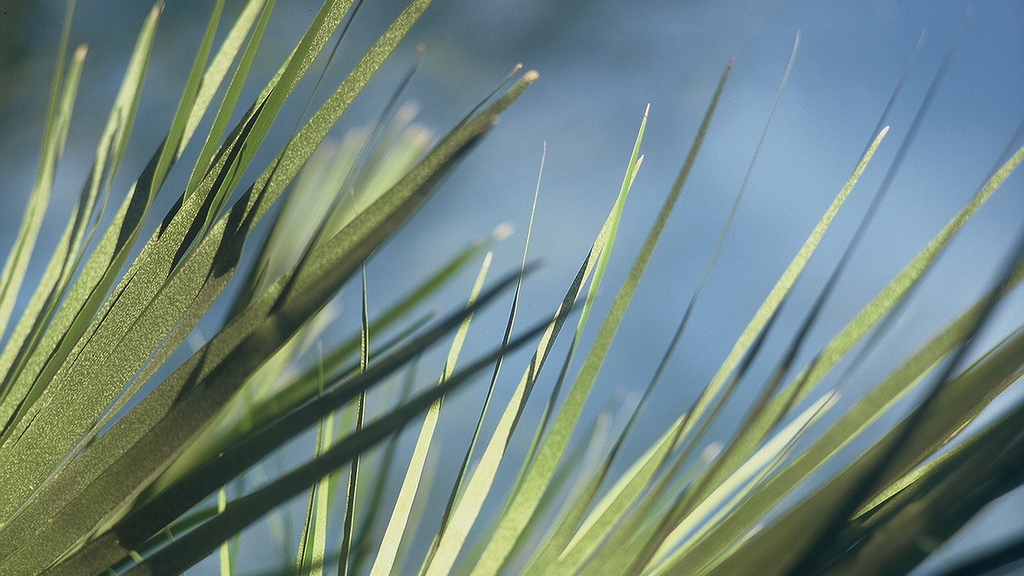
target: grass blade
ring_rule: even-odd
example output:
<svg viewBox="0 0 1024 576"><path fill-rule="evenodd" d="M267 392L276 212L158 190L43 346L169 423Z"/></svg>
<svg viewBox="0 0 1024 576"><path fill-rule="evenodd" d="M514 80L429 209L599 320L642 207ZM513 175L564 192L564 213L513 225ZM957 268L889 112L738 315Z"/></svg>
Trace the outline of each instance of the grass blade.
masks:
<svg viewBox="0 0 1024 576"><path fill-rule="evenodd" d="M22 486L37 485L75 442L122 388L127 380L161 342L171 327L179 326L183 314L187 323L197 321L226 283L246 232L267 207L258 199L271 200L263 194L247 196L256 204L248 205L244 196L237 210L226 218L201 245L197 255L169 279L170 285L162 290L155 288L167 274L165 266L181 248L172 242L160 242L159 258L146 258L145 251L122 284L112 299L117 305L102 315L96 325L103 331L91 334L86 345L81 347L75 361L62 364L55 378L58 382L47 388L46 411L34 417L37 424L50 420L58 422L61 433L40 435L37 431L49 429L47 425L35 426L19 438L18 450L21 466L3 469L4 478ZM287 148L283 157L300 161L312 152L307 147L311 138L321 139L329 126L326 122L333 122L381 63L378 59L390 52L426 6L426 0L420 0L411 5L383 39L376 44L334 95ZM127 337L134 346L118 357L116 365L103 362L104 355L91 351L115 348ZM71 384L82 380L84 373L95 385L83 390ZM68 406L76 406L74 420L68 420ZM206 277L207 285L198 284L194 279ZM405 184L406 191L416 190L416 185ZM163 300L153 303L155 296L161 296ZM160 241L168 237L166 228ZM5 497L13 498L17 495L4 493ZM286 183L277 179L279 188ZM419 177L427 179L422 170Z"/></svg>
<svg viewBox="0 0 1024 576"><path fill-rule="evenodd" d="M693 165L728 77L731 65L724 74L684 165L663 206L625 282L618 293L574 384L567 397L548 437L541 446L533 467L527 474L481 559L472 572L473 576L489 576L495 574L513 548L533 513L567 447L572 430L575 426L586 398L606 355L618 326L652 255L658 240Z"/></svg>
<svg viewBox="0 0 1024 576"><path fill-rule="evenodd" d="M68 4L51 90L43 135L42 157L36 179L20 229L0 276L0 339L5 334L43 220L52 190L56 165L62 154L85 54L84 47L78 49L68 70L68 80L64 80L64 67L69 41L74 2Z"/></svg>
<svg viewBox="0 0 1024 576"><path fill-rule="evenodd" d="M549 323L542 323L532 328L506 346L474 363L444 383L422 393L400 408L377 420L335 445L321 456L274 481L262 488L230 504L224 512L171 544L128 572L127 576L176 574L203 558L224 540L290 498L326 474L350 461L377 443L398 431L440 398L467 382L470 376L494 362L500 356L523 345L548 327Z"/></svg>
<svg viewBox="0 0 1024 576"><path fill-rule="evenodd" d="M301 536L298 556L296 563L299 573L305 576L322 576L326 557L327 535L327 525L329 514L329 496L331 492L333 477L327 474L311 487L304 528ZM334 416L330 415L318 424L316 457L320 457L329 448L333 433Z"/></svg>
<svg viewBox="0 0 1024 576"><path fill-rule="evenodd" d="M46 394L40 385L28 386L28 381L13 386L11 401L4 402L4 427L0 449L0 484L10 487L0 497L0 518L7 518L27 496L32 486L38 486L70 448L49 453L33 451L31 438L44 428L48 437L61 437L62 426L56 424L52 427L45 425L28 428L26 422L33 422L39 417L40 405L35 401ZM152 46L161 4L157 4L150 13L140 35L127 72L103 137L101 148L110 147L109 171L112 178L124 152L125 141L129 134ZM65 418L57 418L56 423L66 419L67 405L62 403L60 410L65 412ZM52 400L44 397L44 405ZM99 165L107 166L106 160Z"/></svg>
<svg viewBox="0 0 1024 576"><path fill-rule="evenodd" d="M57 133L47 138L39 175L18 237L0 276L0 339L2 339L27 269L27 265L51 192L54 172L64 143L87 50L83 44L75 52L70 65L58 108L52 122ZM12 333L6 340L0 359L0 421L6 426L17 405L24 400L23 389L13 391L10 376L12 370L16 370L17 358L25 354L24 349L31 349L40 327L47 322L55 304L55 295L60 293L70 274L68 263L75 251L75 230L70 224L60 240L35 292Z"/></svg>
<svg viewBox="0 0 1024 576"><path fill-rule="evenodd" d="M774 475L723 522L676 552L669 565L681 565L704 566L720 555L746 531L752 529L770 510L828 460L855 439L893 405L907 394L940 360L948 355L977 322L983 303L978 303L959 317L865 395L791 463ZM987 400L992 394L987 387L974 389L974 394ZM976 406L967 398L961 397L964 406ZM1024 275L1018 274L1014 281L1019 282ZM958 387L950 386L951 393Z"/></svg>
<svg viewBox="0 0 1024 576"><path fill-rule="evenodd" d="M519 417L562 326L562 322L555 322L543 336L532 358L481 457L480 462L463 490L464 497L459 501L451 515L447 529L440 537L435 551L423 569L426 576L439 576L450 571L465 544L470 528L476 520L496 475ZM564 297L556 313L556 320L574 305L586 280L593 273L592 291L601 278L597 272L604 271L602 261L608 257L626 199L640 162L639 149L645 124L643 120L618 198L595 242ZM591 307L585 302L579 323L583 325Z"/></svg>
<svg viewBox="0 0 1024 576"><path fill-rule="evenodd" d="M237 442L218 459L208 461L205 465L135 509L108 532L94 539L78 553L68 558L52 573L70 576L102 568L127 554L226 482L256 463L284 442L358 395L360 391L378 382L411 360L445 334L457 327L464 317L490 301L519 276L509 276L478 299L473 307L460 311L374 365L368 373L346 379L330 393L263 428ZM88 455L93 452L109 434L100 439Z"/></svg>
<svg viewBox="0 0 1024 576"><path fill-rule="evenodd" d="M427 411L402 483L398 497L394 506L382 541L370 572L370 576L387 576L391 574L398 556L400 545L405 534L429 450L440 414L441 403L439 402L430 407ZM467 316L460 326L449 351L439 385L451 377L467 333L472 316ZM488 252L471 293L468 305L472 305L478 296L489 268L492 255Z"/></svg>
<svg viewBox="0 0 1024 576"><path fill-rule="evenodd" d="M137 186L133 188L88 261L50 324L36 326L31 347L7 348L0 363L15 364L6 377L8 384L17 388L25 395L34 386L33 399L48 384L87 328L132 245L150 204L161 183L166 169L176 156L170 156L168 142L179 141L182 148L187 142L190 132L181 133L188 119L198 122L218 85L219 78L208 74L202 78L204 83L197 96L195 88L201 75L206 52L212 39L220 8L216 8L211 21L167 139L151 160ZM130 88L132 77L128 76L97 148L95 161L74 224L68 224L76 246L80 249L86 225L91 218L109 161L114 139L124 114L117 112L131 105L132 95L139 90ZM227 41L215 61L229 61L234 55ZM65 282L69 282L76 269L69 265L64 271ZM67 287L62 287L60 293L53 295L54 304L64 296ZM9 354L16 350L19 358L13 359Z"/></svg>

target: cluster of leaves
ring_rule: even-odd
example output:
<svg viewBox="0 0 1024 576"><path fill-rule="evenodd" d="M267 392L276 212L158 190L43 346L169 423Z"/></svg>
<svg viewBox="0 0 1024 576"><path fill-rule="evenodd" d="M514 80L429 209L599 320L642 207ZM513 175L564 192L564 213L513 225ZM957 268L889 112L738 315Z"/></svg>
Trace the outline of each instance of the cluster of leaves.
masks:
<svg viewBox="0 0 1024 576"><path fill-rule="evenodd" d="M805 367L795 365L806 336L889 185L943 76L941 69L854 239L734 436L718 452L705 451L709 429L745 379L790 291L887 133L884 116L853 173L695 402L617 479L610 473L661 374L660 369L624 426L613 435L604 420L586 425L582 410L701 148L732 67L724 73L676 181L588 348L584 338L632 184L641 166L644 116L617 200L550 321L515 332L516 304L528 264L483 290L491 262L486 243L469 246L382 315L369 318L364 275L362 330L297 371L294 360L317 341L331 318L330 302L537 76L526 72L503 94L493 94L437 143L402 110L389 126L355 134L332 151L321 146L328 133L430 3L414 0L250 185L242 181L280 109L354 8L352 0L327 1L284 65L228 131L273 7L273 0L249 0L215 53L213 45L225 1L218 0L166 138L111 218L101 226L112 183L124 156L162 5L146 21L74 214L0 357L0 574L178 574L219 549L222 574L232 574L239 551L228 540L294 497L308 492L304 527L282 573L346 572L497 575L501 574L906 574L987 503L1024 482L1024 406L1017 404L965 436L966 425L1021 376L1024 365L1024 325L982 355L968 347L1000 301L1024 276L1023 240L990 291L838 417L822 418L837 402L840 361L860 362L946 245L1024 159L1024 150L1011 147L971 202ZM7 331L53 188L86 51L77 48L65 71L70 9L46 123L38 180L0 283L0 330ZM489 367L489 391L440 518L425 517L431 446L445 409L440 399ZM128 262L155 198L219 93L221 99L184 191L133 260ZM580 313L528 452L520 462L509 449L521 415L573 310ZM492 351L456 370L473 313L515 286L505 338ZM425 298L482 255L484 262L465 308L440 319L414 317ZM290 439L315 428L318 447L307 460L256 487L246 487L245 474ZM172 356L214 306L243 262L248 262L222 328L178 367L169 366ZM507 352L536 340L536 348L492 430L484 419ZM924 400L843 467L828 466L903 398L914 393ZM454 335L438 385L414 392L412 360L449 335ZM971 573L1021 558L1017 541L949 573ZM283 203L262 246L243 261L245 242L276 201ZM408 377L396 401L369 408L368 394L386 395L402 370ZM401 455L395 434L421 418L412 455ZM700 297L698 287L663 358L667 364ZM499 468L522 467L508 492L496 491ZM434 540L413 559L412 535L427 530ZM383 478L403 476L398 494L388 494ZM587 450L570 450L572 438L589 439Z"/></svg>

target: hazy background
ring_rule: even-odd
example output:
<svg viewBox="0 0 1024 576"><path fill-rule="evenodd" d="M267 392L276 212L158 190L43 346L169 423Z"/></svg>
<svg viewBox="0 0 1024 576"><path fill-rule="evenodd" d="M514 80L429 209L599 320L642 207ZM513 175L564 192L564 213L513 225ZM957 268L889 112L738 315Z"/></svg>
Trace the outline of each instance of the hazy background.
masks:
<svg viewBox="0 0 1024 576"><path fill-rule="evenodd" d="M707 262L764 126L798 31L802 39L796 65L717 267L661 390L632 446L638 450L691 403L852 170L924 30L925 44L892 116L890 134L795 291L764 356L780 351L840 254L897 149L966 11L966 2L716 1L437 0L338 130L372 122L422 44L427 48L422 66L406 94L421 105L420 122L446 131L519 61L542 75L415 220L375 258L368 272L381 308L450 252L506 221L518 231L496 249L496 272L518 267L544 141L548 147L531 254L547 264L526 286L521 323L547 317L555 307L615 199L643 111L650 104L644 163L633 191L602 295L607 308L684 158L722 70L735 57L734 70L699 161L595 389L594 412L611 400L626 403L646 385ZM910 260L984 182L1024 116L1024 0L978 2L964 39L889 196L807 344L804 357L816 351ZM64 3L38 0L0 0L0 250L7 253L34 177L46 98ZM965 307L988 285L1024 220L1024 177L1018 172L974 219L916 294L897 330L860 378L869 383ZM82 181L148 3L135 1L79 0L71 42L90 45L76 116L58 183L68 199L55 198L48 221L61 226ZM126 189L156 147L170 120L212 2L168 0L137 123L115 194ZM311 20L319 2L280 0L250 92L257 92ZM390 0L367 2L315 100L322 99L404 4ZM991 342L1024 319L1020 290L1002 309L985 341ZM503 309L486 315L469 351L482 351L500 339ZM1019 489L998 518L977 531L997 540L1022 499ZM456 307L469 285L471 274L437 305ZM507 366L502 390L508 394L521 372L521 363ZM287 136L301 116L301 105L282 118L281 136ZM473 407L481 387L456 398L457 406ZM455 442L464 431L455 426L445 433ZM309 95L313 82L306 82L298 93ZM762 374L773 367L767 359L758 368ZM229 2L229 16L243 3ZM172 202L172 184L162 206ZM526 417L538 415L536 401Z"/></svg>

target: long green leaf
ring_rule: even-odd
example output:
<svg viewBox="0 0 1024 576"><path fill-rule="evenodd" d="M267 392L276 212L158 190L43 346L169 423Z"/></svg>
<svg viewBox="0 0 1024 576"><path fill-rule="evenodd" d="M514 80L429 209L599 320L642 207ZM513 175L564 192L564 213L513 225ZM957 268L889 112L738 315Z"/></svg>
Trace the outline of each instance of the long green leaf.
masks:
<svg viewBox="0 0 1024 576"><path fill-rule="evenodd" d="M439 528L428 551L424 565L429 564L437 550L441 537L446 530L465 485L478 444L482 437L482 432L495 391L503 363L499 361L495 365L478 415L476 424L458 470L442 514ZM542 147L541 161L526 236L521 263L521 270L527 266L537 206L543 175L544 162L546 158L546 142ZM513 295L502 339L503 344L507 344L513 334L522 292L522 281L520 280Z"/></svg>
<svg viewBox="0 0 1024 576"><path fill-rule="evenodd" d="M12 398L18 404L5 406L3 416L5 424L0 447L0 484L7 487L0 498L0 518L7 518L34 487L38 485L81 436L68 443L67 449L46 455L33 453L31 437L40 433L50 437L60 437L61 427L55 423L52 428L46 419L37 422L40 405L50 401L41 385L30 386L24 381L15 385ZM145 74L146 64L151 53L160 7L159 3L150 13L141 33L102 140L110 150L109 170L112 175L125 151L125 141L130 130ZM67 404L61 404L59 409L66 412ZM108 166L106 161L97 164ZM37 397L43 401L37 404ZM27 427L30 421L34 427Z"/></svg>
<svg viewBox="0 0 1024 576"><path fill-rule="evenodd" d="M717 387L713 378L692 412L681 417L648 453L619 481L599 504L560 561L563 571L577 570L595 550L598 555L590 561L615 573L613 566L620 566L620 570L630 571L631 557L637 558L636 562L647 562L639 559L654 553L654 546L668 535L651 535L645 547L627 546L625 542L633 539L640 525L649 521L646 511L654 505L660 492L667 488L672 479L671 475L666 476L655 489L646 495L644 504L638 508L633 508L637 498L647 492L652 481L673 449L684 439L693 442L692 438L687 439L703 410L708 408L726 381L720 380ZM820 240L839 207L856 182L882 137L879 136L810 237L759 311L767 315L759 321L757 315L744 333L755 335L762 331L776 308L793 284ZM662 531L674 529L680 520L665 516ZM693 505L684 500L675 504L679 508L672 516L684 516L686 508ZM598 546L613 529L618 530L611 541L598 550ZM730 356L739 351L746 355L748 348L740 346L745 339L743 335ZM615 528L628 511L630 515L626 523ZM723 377L728 374L722 367L716 376ZM678 466L684 461L681 455ZM709 482L706 486L718 486ZM779 299L773 303L773 296Z"/></svg>
<svg viewBox="0 0 1024 576"><path fill-rule="evenodd" d="M544 490L545 476L553 471L567 444L572 430L611 343L618 325L648 263L663 229L694 163L723 91L731 69L731 62L723 74L685 161L675 182L667 197L627 278L616 297L595 342L559 415L551 436L539 456L534 470L529 473L518 496L523 501L510 505L519 507L515 524L528 519L529 509L536 505L535 501ZM593 550L585 540L582 545L573 550L576 555L565 564L571 572L571 566L579 564ZM610 524L591 534L598 542L607 532L597 535ZM518 539L518 535L510 533L498 537Z"/></svg>
<svg viewBox="0 0 1024 576"><path fill-rule="evenodd" d="M978 192L898 275L827 345L809 372L799 374L793 381L805 381L803 389L810 389L844 357L879 321L889 311L902 299L925 273L950 241L991 196L1024 159L1024 147L1021 147L988 179Z"/></svg>
<svg viewBox="0 0 1024 576"><path fill-rule="evenodd" d="M1024 483L1024 441L1019 433L1024 423L1024 406L1019 408L971 438L944 460L940 473L918 480L913 495L902 502L898 509L882 523L864 531L864 541L854 553L826 572L827 576L852 576L858 574L884 574L893 576L905 574L914 568L929 554L954 534L984 506L1000 496Z"/></svg>
<svg viewBox="0 0 1024 576"><path fill-rule="evenodd" d="M325 149L313 156L288 196L263 249L232 309L239 311L271 282L284 273L297 261L319 235L307 225L310 221L334 223L335 218L330 212L339 197L347 198L345 182L349 181L356 148L368 145L366 138L350 135L337 154ZM312 334L309 327L304 329L250 380L204 435L162 477L161 484L165 484L216 453L244 431L258 426L276 412L316 393L320 383L320 366L316 366L296 382L282 373L297 350L299 340L308 341ZM403 154L390 165L393 171L388 179L376 179L369 193L373 198L385 191L410 169L430 145L422 130L412 129L413 138L402 141L406 146L389 146L375 154L389 154L397 149ZM139 388L148 380L151 373L162 365L164 356L177 348L188 331L179 329L164 343L160 354L133 384L133 389ZM323 367L329 373L337 367L339 350L331 352ZM330 319L322 313L316 316L315 324L323 324ZM133 390L129 390L115 406L115 410L125 403ZM374 332L392 322L374 322ZM311 229L296 234L296 229L305 226ZM397 123L399 129L405 129L408 123Z"/></svg>
<svg viewBox="0 0 1024 576"><path fill-rule="evenodd" d="M44 387L52 376L54 366L59 366L71 351L114 279L114 275L126 256L154 194L158 190L167 168L188 141L194 129L186 129L186 122L198 123L224 74L215 68L226 68L237 52L231 40L239 35L243 37L253 22L246 18L249 8L244 11L206 74L202 73L209 47L212 42L220 7L215 9L167 139L151 161L137 188L132 190L89 260L51 324L36 323L30 345L8 346L0 359L9 385L15 385L24 395L32 385L38 389ZM132 91L123 89L98 145L94 165L76 215L65 234L74 238L70 253L81 249L85 229L90 219L106 172L114 136ZM54 304L64 296L77 264L69 262L64 268L62 286L49 297ZM177 141L179 149L176 156L169 156L173 147L167 144ZM39 376L47 362L51 367L47 375ZM253 0L250 6L260 2Z"/></svg>
<svg viewBox="0 0 1024 576"><path fill-rule="evenodd" d="M688 492L677 513L678 517L686 516L688 508L693 507L731 475L757 448L771 429L782 417L782 408L789 404L777 401L771 405L779 407L773 411L762 405L757 405L743 425L741 430L716 461L696 483L693 489ZM807 253L808 258L813 252L835 213L855 186L877 150L888 130L884 127L872 142L833 204L831 209L823 217L805 246L810 248ZM797 394L796 388L802 387L803 383L798 381L780 392L783 398L789 398ZM762 393L763 398L775 393L774 386L770 386ZM724 394L716 408L722 407L728 394ZM807 258L800 263L794 262L798 267L806 264ZM693 416L699 417L699 409L695 409ZM687 434L684 427L683 434Z"/></svg>
<svg viewBox="0 0 1024 576"><path fill-rule="evenodd" d="M858 458L813 494L773 524L771 529L762 531L753 537L748 544L722 561L710 574L728 574L740 567L759 563L766 574L786 574L827 569L836 559L856 551L856 544L862 544L855 534L851 534L849 521L863 502L874 496L873 491L886 486L894 473L898 473L908 447L936 445L936 440L945 441L955 432L928 425L934 420L949 421L951 411L957 419L960 412L975 412L976 406L951 406L943 401L950 388L948 382L966 346L1012 280L1021 273L1022 263L1019 259L1012 269L1007 270L995 290L980 301L981 309L965 338L956 344L947 365L920 405ZM769 550L778 543L778 538L788 538L790 543L785 554L769 554ZM918 441L922 433L934 433L936 428L941 432L941 438ZM1020 368L1018 360L1009 366L997 363L1004 372L1014 373ZM945 405L947 413L936 414L936 408ZM1021 258L1024 248L1023 244L1015 258ZM1000 386L1002 378L994 378L996 387ZM928 455L913 454L915 458L922 459Z"/></svg>
<svg viewBox="0 0 1024 576"><path fill-rule="evenodd" d="M116 113L101 139L95 164L76 211L51 261L40 287L36 292L27 312L23 315L11 345L7 346L0 361L0 373L9 374L13 366L16 375L26 358L34 352L35 347L56 310L56 305L64 295L82 256L83 243L89 223L96 218L95 211L109 147L107 142L112 138L115 122L119 120ZM163 180L169 167L181 152L193 132L186 127L186 119L198 123L206 104L195 102L202 99L200 80L209 100L219 84L219 79L200 75L210 52L224 1L219 0L215 7L194 66L167 138L168 143L177 143L179 147L175 155L173 146L163 146L159 154L159 160L153 174L154 187L160 187L155 183ZM218 60L230 60L235 54L225 46L218 55ZM44 300L48 309L43 318L35 311L37 300L41 306ZM241 17L232 34L245 29ZM51 274L57 274L59 269L60 278L50 282Z"/></svg>
<svg viewBox="0 0 1024 576"><path fill-rule="evenodd" d="M47 323L58 298L74 270L70 264L77 249L76 239L81 240L75 223L81 226L82 215L88 213L88 208L80 205L73 220L64 232L38 285L14 330L6 340L3 351L0 355L0 421L6 426L9 418L24 397L25 388L13 389L10 376L19 358L32 349L41 327ZM47 203L42 196L50 193L46 187L52 187L52 171L56 165L71 115L87 50L83 44L75 52L68 71L67 79L54 122L59 132L53 136L59 141L46 144L43 162L52 166L41 166L40 182L36 185L19 236L0 278L0 316L9 316L25 273L25 265L32 241L28 236L38 233L38 223L31 218L42 219ZM0 322L0 339L5 331L7 319Z"/></svg>
<svg viewBox="0 0 1024 576"><path fill-rule="evenodd" d="M171 226L150 242L151 251L144 250L95 324L96 328L70 361L56 367L55 383L46 390L48 396L34 417L35 423L53 422L59 434L40 432L50 426L35 425L18 438L17 450L21 465L12 469L14 485L36 485L75 443L89 425L121 390L138 368L149 358L172 328L191 327L212 303L230 277L246 233L276 197L290 178L355 96L365 84L429 2L423 0L411 6L363 59L357 68L290 144L279 161L265 173L264 183L275 173L276 187L243 197L235 211L222 220L165 282L169 270L183 247L172 239L186 240L192 227L186 209L178 211ZM200 195L191 198L192 214L202 218ZM251 135L261 126L258 113L249 123L244 133ZM110 359L102 351L119 347L122 353ZM94 384L84 390L73 385L86 378ZM246 147L239 145L236 161L244 160ZM122 347L125 340L132 342L132 347Z"/></svg>
<svg viewBox="0 0 1024 576"><path fill-rule="evenodd" d="M756 523L780 500L824 461L855 437L922 376L931 367L954 348L970 330L980 311L980 303L931 341L926 347L865 398L792 465L773 478L707 538L691 542L694 546L693 551L679 550L675 563L700 566L717 559L744 532ZM809 372L798 375L793 382L802 382L803 391L809 390L906 295L927 270L956 233L1024 159L1024 148L1021 148L991 176L975 196L927 245L826 347ZM1019 274L1010 279L1012 284L1020 281Z"/></svg>
<svg viewBox="0 0 1024 576"><path fill-rule="evenodd" d="M312 252L307 264L271 286L256 302L147 397L102 437L62 475L62 482L50 482L56 502L74 500L76 505L62 508L68 523L50 537L64 541L72 537L71 523L83 526L99 519L96 514L106 515L146 483L142 481L165 468L170 458L201 429L247 377L311 315L323 305L381 242L411 214L438 182L492 124L499 113L509 106L537 76L529 73L507 95L442 141L418 166L342 231Z"/></svg>
<svg viewBox="0 0 1024 576"><path fill-rule="evenodd" d="M672 530L659 544L657 552L653 555L648 568L663 562L671 552L686 544L702 525L712 525L729 515L753 493L762 488L764 479L774 472L783 458L789 453L797 441L802 438L808 426L825 414L838 398L837 394L831 393L813 403L771 438L732 474L720 482L715 490L706 497L688 514Z"/></svg>
<svg viewBox="0 0 1024 576"><path fill-rule="evenodd" d="M977 321L982 303L973 306L943 330L868 393L863 396L838 420L827 429L797 458L772 477L734 512L718 526L692 539L674 553L668 566L683 565L704 566L730 546L743 532L752 528L777 504L833 456L857 437L914 387L921 379L965 337ZM975 412L1002 387L990 388L999 382L989 380L987 386L963 389L984 400L981 404L962 397L963 407L976 406L975 411L964 411L967 415ZM954 393L960 386L950 386L949 392ZM1019 282L1024 275L1018 274L1014 282Z"/></svg>
<svg viewBox="0 0 1024 576"><path fill-rule="evenodd" d="M134 509L107 532L94 539L79 552L66 560L54 573L72 575L99 569L119 559L154 535L180 515L202 501L205 496L259 461L292 437L354 398L362 391L380 381L415 357L461 323L467 315L485 305L516 280L517 276L510 275L477 299L473 305L457 312L373 365L367 373L355 374L344 379L324 395L232 444L218 458L209 460L176 483Z"/></svg>
<svg viewBox="0 0 1024 576"><path fill-rule="evenodd" d="M85 53L83 48L77 49L68 73L68 81L64 81L64 63L67 53L74 2L70 2L66 14L44 128L42 156L35 185L28 202L20 230L0 276L0 339L6 331L49 202L57 163L62 154Z"/></svg>
<svg viewBox="0 0 1024 576"><path fill-rule="evenodd" d="M194 191L209 168L237 103L260 44L275 0L249 0L225 38L218 53L211 62L200 83L195 106L185 125L182 140L177 153L180 155L183 147L191 138L227 74L245 39L249 37L246 48L219 107L212 126L208 132L204 146L195 164L186 191Z"/></svg>
<svg viewBox="0 0 1024 576"><path fill-rule="evenodd" d="M445 531L440 536L433 554L427 558L423 572L428 576L448 574L463 548L470 529L477 518L503 459L514 428L532 389L562 327L563 322L555 322L542 337L532 358L488 443L474 472L465 485L463 496L452 512ZM573 306L588 278L598 270L603 270L602 261L608 257L628 194L640 162L639 149L645 125L642 121L623 183L616 201L591 249L566 293L556 313L557 318ZM585 303L580 322L582 326L589 311L589 305ZM595 274L594 284L601 279Z"/></svg>
<svg viewBox="0 0 1024 576"><path fill-rule="evenodd" d="M149 492L157 492L203 460L224 448L226 443L270 421L290 408L316 397L325 374L332 376L348 373L344 363L351 361L359 346L359 335L354 335L329 352L325 352L322 363L312 367L290 381L270 396L255 404L246 404L238 409L244 410L243 419L231 426L230 421L221 425L220 417L217 425L204 432L205 437L196 441L151 488ZM471 261L473 257L480 255L501 236L495 235L487 240L474 243L468 246L408 294L377 316L371 323L370 328L373 333L383 333L416 309L419 304L442 287ZM393 344L385 344L381 351L391 348ZM426 321L422 318L417 324Z"/></svg>
<svg viewBox="0 0 1024 576"><path fill-rule="evenodd" d="M129 576L176 574L204 557L224 540L286 501L328 473L350 461L377 443L398 431L439 399L466 383L471 376L491 364L499 357L518 348L548 328L549 323L540 323L495 352L487 355L465 368L445 382L422 393L407 403L336 444L321 456L285 475L264 487L230 504L224 512L156 554L128 572Z"/></svg>
<svg viewBox="0 0 1024 576"><path fill-rule="evenodd" d="M524 479L515 499L510 505L487 549L473 571L473 576L489 576L496 573L514 547L534 511L563 455L587 397L609 349L620 322L646 268L697 156L729 74L731 66L724 73L681 171L653 225L625 281L617 294L578 376L561 409L549 436L540 447L534 466Z"/></svg>
<svg viewBox="0 0 1024 576"><path fill-rule="evenodd" d="M426 413L396 501L373 565L370 571L371 576L389 576L397 559L400 545L405 533L426 462L428 452L434 436L442 405L438 402L431 406ZM450 378L454 370L468 331L472 317L468 316L462 323L451 346L439 384ZM487 274L492 256L490 252L486 256L469 299L470 305L476 300Z"/></svg>
<svg viewBox="0 0 1024 576"><path fill-rule="evenodd" d="M27 390L31 384L35 389L32 399L39 395L49 380L45 377L36 379L45 362L57 366L76 342L75 338L84 328L84 323L99 304L99 299L108 288L118 261L116 243L122 242L122 253L131 242L125 239L132 236L130 228L141 223L142 213L126 219L131 195L93 255L54 321L36 347L8 347L2 362L15 362L8 354L18 352L19 363L7 377L21 390ZM114 138L126 138L124 119L136 107L146 55L151 48L157 10L153 11L139 42L129 71L97 149L96 158L78 213L66 233L74 237L74 246L80 246L91 209L95 205L104 174L109 171L108 164L119 160L124 151ZM218 13L216 9L201 49L174 121L169 139L181 135L188 113L201 114L202 110L195 106L195 93L213 34ZM141 179L140 183L149 185L151 193L159 187L162 177L155 177L158 166L166 166L171 162L166 144L156 154L147 170L150 180ZM32 344L40 340L39 332L48 326L36 325ZM65 283L74 272L74 267L64 266ZM50 298L58 300L66 288L62 288Z"/></svg>
<svg viewBox="0 0 1024 576"><path fill-rule="evenodd" d="M125 151L125 141L130 132L152 46L161 5L157 4L151 11L141 32L113 108L97 148L97 155L90 179L87 203L91 203L108 172L111 180ZM20 347L12 346L6 349L2 362L6 371L4 387L9 389L10 394L0 407L0 416L5 426L0 437L5 447L11 447L11 439L20 429L18 422L31 412L32 405L42 392L43 385L37 384L33 386L30 380L19 377L17 361L14 354L25 357ZM44 185L48 188L52 186L52 172L60 147L49 146L44 148L44 160L41 170L50 164L49 183ZM27 213L41 219L45 209L45 204L30 207ZM11 512L0 499L0 519ZM40 172L44 182L46 172ZM52 129L61 130L59 125Z"/></svg>
<svg viewBox="0 0 1024 576"><path fill-rule="evenodd" d="M917 456L914 460L937 452L952 440L990 404L1002 392L1020 378L1020 359L1024 353L1024 327L1017 330L947 385L936 401L935 415L922 423L919 437L908 440L906 452ZM867 522L875 522L891 513L890 509L899 509L903 499L917 490L919 485L929 482L931 476L940 473L950 452L946 452L913 469L880 493L876 499L867 505L858 513L858 517L867 517ZM923 438L938 439L924 449L913 446ZM954 451L963 449L962 443Z"/></svg>
<svg viewBox="0 0 1024 576"><path fill-rule="evenodd" d="M329 496L332 490L333 477L328 474L312 486L310 493L304 529L300 537L300 543L296 566L302 576L322 576L327 547L327 525L329 513ZM330 415L318 425L315 457L320 457L329 447L334 434L333 430L334 416Z"/></svg>
<svg viewBox="0 0 1024 576"><path fill-rule="evenodd" d="M538 428L515 485L520 485L531 466L560 392L560 388L576 353L598 292L613 248L625 203L643 161L640 151L649 111L649 104L643 118L617 199L590 252L598 256L594 271L594 277L588 289L580 319L557 381L550 398L545 406L542 421ZM572 534L571 527L563 520L561 529L546 538L545 548L533 557L527 570L532 571L539 567L550 569L553 565L553 557L562 550L565 543ZM586 512L590 499L599 487L602 478L591 478L587 486L580 487L580 494L588 494L587 501L577 500L572 508L565 512L572 519ZM581 271L585 278L589 273L587 269L591 265L588 259ZM478 557L483 554L484 549L481 545ZM539 503L539 507L550 498L545 498ZM568 524L576 524L571 519Z"/></svg>

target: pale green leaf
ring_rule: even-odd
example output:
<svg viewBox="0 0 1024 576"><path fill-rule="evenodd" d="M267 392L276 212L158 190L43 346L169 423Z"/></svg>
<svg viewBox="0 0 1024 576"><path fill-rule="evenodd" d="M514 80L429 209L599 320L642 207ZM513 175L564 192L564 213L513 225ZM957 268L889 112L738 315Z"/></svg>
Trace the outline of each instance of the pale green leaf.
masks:
<svg viewBox="0 0 1024 576"><path fill-rule="evenodd" d="M427 410L396 501L381 543L378 548L376 558L370 571L370 576L389 576L394 568L398 556L399 548L406 531L429 451L440 415L442 404L439 400ZM472 317L465 319L460 327L450 348L439 385L451 377L466 337ZM492 254L488 252L470 295L469 304L473 303L479 294L490 266Z"/></svg>
<svg viewBox="0 0 1024 576"><path fill-rule="evenodd" d="M476 520L493 483L499 466L504 457L514 427L532 388L562 327L562 323L555 323L542 337L526 371L519 382L488 443L474 472L466 484L462 498L455 507L444 533L440 535L436 550L424 568L425 576L437 576L448 574L465 544L470 528ZM622 210L633 180L639 160L638 152L643 133L641 129L638 135L620 194L599 235L556 312L556 319L574 305L586 280L599 265L602 255L610 253L610 243L620 220Z"/></svg>
<svg viewBox="0 0 1024 576"><path fill-rule="evenodd" d="M694 163L723 91L731 69L731 65L723 74L685 161L676 180L665 201L625 281L619 291L577 378L558 416L550 435L541 447L533 467L524 478L517 494L482 560L474 570L474 574L492 574L498 569L506 553L511 550L541 497L566 448L583 406L608 351L617 328L636 289ZM585 555L590 552L585 546L578 549Z"/></svg>

